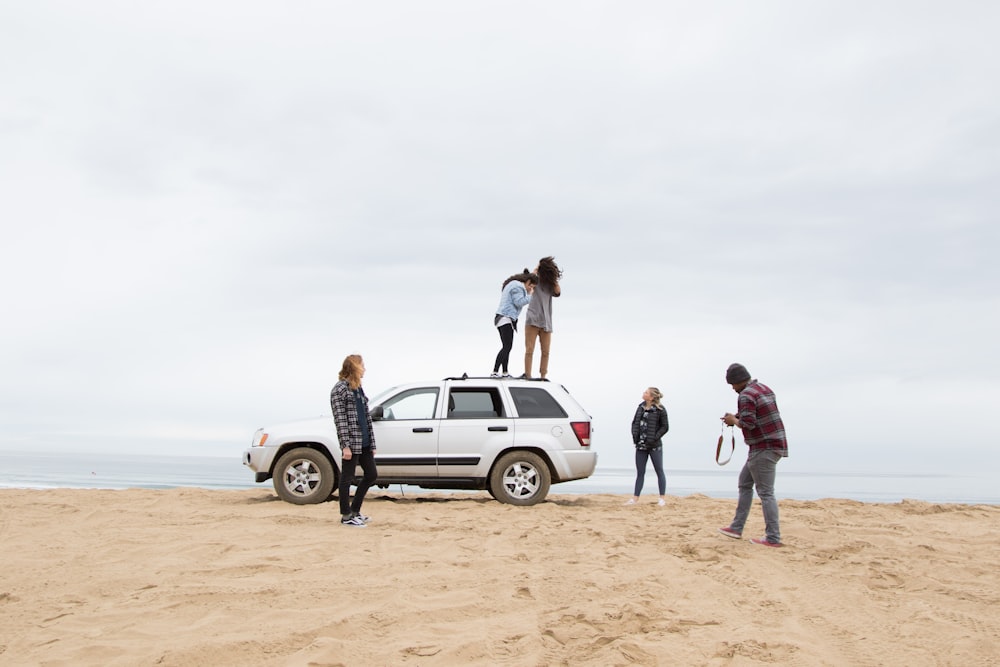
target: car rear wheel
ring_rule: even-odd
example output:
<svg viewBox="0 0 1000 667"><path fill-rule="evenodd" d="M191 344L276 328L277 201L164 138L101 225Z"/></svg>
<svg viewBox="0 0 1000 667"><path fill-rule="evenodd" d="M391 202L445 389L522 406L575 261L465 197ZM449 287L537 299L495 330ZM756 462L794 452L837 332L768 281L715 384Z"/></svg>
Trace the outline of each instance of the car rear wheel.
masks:
<svg viewBox="0 0 1000 667"><path fill-rule="evenodd" d="M549 490L551 481L549 469L543 460L536 454L524 451L516 451L506 454L498 460L490 475L490 492L499 502L523 506L533 505L545 499Z"/></svg>
<svg viewBox="0 0 1000 667"><path fill-rule="evenodd" d="M280 457L274 468L273 482L276 493L282 500L299 505L320 503L326 501L332 494L335 483L334 465L319 451L304 447L291 450Z"/></svg>

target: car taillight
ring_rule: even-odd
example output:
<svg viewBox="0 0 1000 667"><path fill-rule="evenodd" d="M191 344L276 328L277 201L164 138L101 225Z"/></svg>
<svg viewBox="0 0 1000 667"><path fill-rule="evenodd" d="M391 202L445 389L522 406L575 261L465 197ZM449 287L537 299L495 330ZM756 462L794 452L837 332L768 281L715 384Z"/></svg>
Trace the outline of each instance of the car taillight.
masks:
<svg viewBox="0 0 1000 667"><path fill-rule="evenodd" d="M590 440L591 426L589 421L587 422L571 422L571 425L576 436L581 446L586 447L590 447Z"/></svg>

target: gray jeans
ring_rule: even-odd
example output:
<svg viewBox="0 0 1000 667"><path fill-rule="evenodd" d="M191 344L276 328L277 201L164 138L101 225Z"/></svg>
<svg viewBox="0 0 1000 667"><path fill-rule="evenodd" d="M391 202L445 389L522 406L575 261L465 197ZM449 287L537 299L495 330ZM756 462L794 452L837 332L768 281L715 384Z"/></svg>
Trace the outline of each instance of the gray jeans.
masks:
<svg viewBox="0 0 1000 667"><path fill-rule="evenodd" d="M735 515L730 526L731 530L742 533L752 503L754 486L761 502L765 523L765 536L768 542L780 543L779 512L777 502L774 495L774 486L777 462L783 457L779 450L763 449L751 451L739 477L739 498Z"/></svg>

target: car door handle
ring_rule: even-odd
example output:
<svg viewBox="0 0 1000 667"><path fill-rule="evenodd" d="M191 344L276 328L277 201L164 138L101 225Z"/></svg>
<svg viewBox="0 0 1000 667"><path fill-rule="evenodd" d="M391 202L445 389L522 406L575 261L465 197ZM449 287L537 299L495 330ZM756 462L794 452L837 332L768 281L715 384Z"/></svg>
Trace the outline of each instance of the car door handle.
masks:
<svg viewBox="0 0 1000 667"><path fill-rule="evenodd" d="M429 433L433 432L433 428L429 427L414 427L411 432L418 433Z"/></svg>
<svg viewBox="0 0 1000 667"><path fill-rule="evenodd" d="M489 426L487 431L496 432L500 432L507 431L509 427L505 426Z"/></svg>

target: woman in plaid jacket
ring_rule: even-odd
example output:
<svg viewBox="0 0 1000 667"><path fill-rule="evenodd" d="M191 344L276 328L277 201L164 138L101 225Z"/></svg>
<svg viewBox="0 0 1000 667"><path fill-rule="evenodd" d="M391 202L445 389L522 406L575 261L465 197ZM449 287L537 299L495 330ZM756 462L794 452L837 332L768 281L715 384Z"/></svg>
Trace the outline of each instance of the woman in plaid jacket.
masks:
<svg viewBox="0 0 1000 667"><path fill-rule="evenodd" d="M368 400L361 386L361 380L366 370L361 355L350 355L344 359L338 381L331 391L331 405L342 456L339 490L339 500L343 526L365 527L369 519L360 512L367 491L377 480L377 470L374 457L376 449L373 425L368 409ZM357 464L361 465L364 475L357 487L353 501L350 501L350 487L354 479Z"/></svg>

